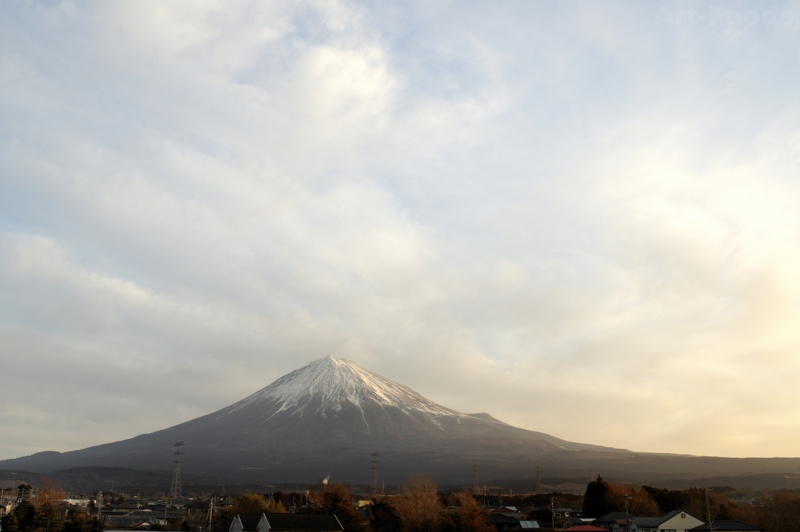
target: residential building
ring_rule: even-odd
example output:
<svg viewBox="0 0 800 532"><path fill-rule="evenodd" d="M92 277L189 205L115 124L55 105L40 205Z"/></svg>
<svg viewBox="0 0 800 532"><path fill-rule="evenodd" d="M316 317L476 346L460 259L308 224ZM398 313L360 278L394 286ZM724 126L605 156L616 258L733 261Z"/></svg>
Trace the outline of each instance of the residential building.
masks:
<svg viewBox="0 0 800 532"><path fill-rule="evenodd" d="M235 516L229 528L229 532L299 532L303 531L326 532L343 532L343 527L335 515L315 515L295 514L263 513L261 514L240 514Z"/></svg>
<svg viewBox="0 0 800 532"><path fill-rule="evenodd" d="M708 524L704 524L691 529L691 532L762 532L764 529L736 520L713 520L710 527Z"/></svg>
<svg viewBox="0 0 800 532"><path fill-rule="evenodd" d="M639 527L639 532L686 532L692 529L705 524L705 522L682 510L675 510L646 525Z"/></svg>

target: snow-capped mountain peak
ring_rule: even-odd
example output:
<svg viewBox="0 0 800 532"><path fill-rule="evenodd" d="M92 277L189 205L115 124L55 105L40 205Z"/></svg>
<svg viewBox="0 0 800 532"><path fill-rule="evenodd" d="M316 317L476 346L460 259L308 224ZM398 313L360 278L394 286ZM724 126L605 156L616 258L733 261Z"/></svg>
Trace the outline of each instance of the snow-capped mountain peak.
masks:
<svg viewBox="0 0 800 532"><path fill-rule="evenodd" d="M415 410L431 416L452 416L461 417L465 415L434 403L408 388L362 368L353 362L345 359L329 356L313 362L280 378L268 386L228 408L228 412L232 412L252 404L261 402L280 403L279 412L296 407L303 408L314 398L320 398L321 404L320 409L323 413L327 410L339 411L345 402L349 402L359 407L367 401L373 401L384 407L393 406L407 413Z"/></svg>

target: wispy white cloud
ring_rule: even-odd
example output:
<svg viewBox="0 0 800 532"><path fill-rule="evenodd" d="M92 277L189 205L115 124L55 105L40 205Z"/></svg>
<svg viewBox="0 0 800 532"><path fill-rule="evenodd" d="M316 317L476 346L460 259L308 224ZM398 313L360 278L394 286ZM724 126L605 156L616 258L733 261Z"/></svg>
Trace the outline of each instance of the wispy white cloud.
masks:
<svg viewBox="0 0 800 532"><path fill-rule="evenodd" d="M774 386L797 375L800 320L798 143L797 56L796 25L658 24L658 6L616 4L377 6L342 1L284 6L255 2L62 4L7 3L0 12L0 381L0 424L14 435L0 444L0 457L88 446L162 428L227 405L310 360L331 354L351 359L462 412L485 410L506 421L569 439L643 450L739 455L791 455L800 426L792 420L797 395L790 386ZM709 426L747 437L711 440Z"/></svg>

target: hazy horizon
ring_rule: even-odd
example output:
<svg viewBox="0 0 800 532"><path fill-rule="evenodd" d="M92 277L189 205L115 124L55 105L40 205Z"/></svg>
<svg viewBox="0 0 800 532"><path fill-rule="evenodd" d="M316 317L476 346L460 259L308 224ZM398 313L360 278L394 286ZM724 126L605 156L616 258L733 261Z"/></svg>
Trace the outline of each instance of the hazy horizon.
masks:
<svg viewBox="0 0 800 532"><path fill-rule="evenodd" d="M159 430L228 406L311 361L329 355L348 359L458 412L487 412L506 423L572 441L639 451L738 457L795 456L800 423L800 318L800 2L691 2L427 3L309 2L48 2L19 0L0 4L0 424L0 460L47 450L71 451Z"/></svg>

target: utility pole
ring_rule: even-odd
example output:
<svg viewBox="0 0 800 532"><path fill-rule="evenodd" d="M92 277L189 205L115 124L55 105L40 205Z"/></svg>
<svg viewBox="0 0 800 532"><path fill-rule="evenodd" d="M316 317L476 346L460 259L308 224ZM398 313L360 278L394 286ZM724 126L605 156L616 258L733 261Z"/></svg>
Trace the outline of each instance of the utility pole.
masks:
<svg viewBox="0 0 800 532"><path fill-rule="evenodd" d="M473 472L473 494L478 497L479 494L479 488L478 465L478 461L474 461L472 466Z"/></svg>
<svg viewBox="0 0 800 532"><path fill-rule="evenodd" d="M212 521L213 517L213 512L214 502L215 496L211 496L210 504L207 519L207 525L206 530L209 531L211 530Z"/></svg>
<svg viewBox="0 0 800 532"><path fill-rule="evenodd" d="M554 522L555 518L554 509L554 499L555 498L551 497L551 503L550 507L551 511L551 530L555 530Z"/></svg>
<svg viewBox="0 0 800 532"><path fill-rule="evenodd" d="M630 495L624 495L626 512L626 526L628 531L630 531L630 526L629 507L629 501L631 497Z"/></svg>
<svg viewBox="0 0 800 532"><path fill-rule="evenodd" d="M708 496L708 488L704 488L705 493L705 497L707 510L708 524L709 525L708 532L712 532L713 526L711 517L709 501Z"/></svg>
<svg viewBox="0 0 800 532"><path fill-rule="evenodd" d="M172 462L175 464L175 468L170 495L173 499L181 498L181 479L180 464L182 463L181 456L183 453L180 448L184 445L184 441L174 443L174 446L178 448L175 453L176 459Z"/></svg>

